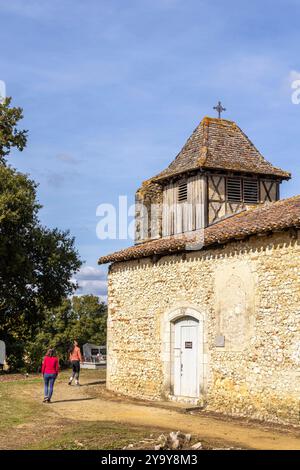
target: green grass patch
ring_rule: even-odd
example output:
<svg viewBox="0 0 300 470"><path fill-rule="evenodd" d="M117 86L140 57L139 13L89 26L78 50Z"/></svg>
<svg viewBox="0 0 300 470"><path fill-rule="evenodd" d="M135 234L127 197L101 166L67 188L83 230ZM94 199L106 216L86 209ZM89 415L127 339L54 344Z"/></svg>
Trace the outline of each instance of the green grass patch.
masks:
<svg viewBox="0 0 300 470"><path fill-rule="evenodd" d="M95 381L102 381L106 379L106 370L104 369L92 370L85 369L81 369L80 374L80 380L87 380L91 382ZM65 369L59 373L58 378L58 382L61 381L67 381L72 373L71 369Z"/></svg>
<svg viewBox="0 0 300 470"><path fill-rule="evenodd" d="M73 421L75 422L66 425L64 431L60 432L55 438L51 438L38 442L33 445L27 446L26 449L33 450L100 450L122 449L130 444L135 444L150 437L158 437L162 431L139 427L134 427L123 424L111 422L94 422L86 423Z"/></svg>
<svg viewBox="0 0 300 470"><path fill-rule="evenodd" d="M0 395L1 411L0 430L8 430L13 427L27 422L33 419L40 410L41 406L29 398L31 397L23 392L35 383L38 383L39 379L27 380L22 380L14 382L7 382L0 383Z"/></svg>

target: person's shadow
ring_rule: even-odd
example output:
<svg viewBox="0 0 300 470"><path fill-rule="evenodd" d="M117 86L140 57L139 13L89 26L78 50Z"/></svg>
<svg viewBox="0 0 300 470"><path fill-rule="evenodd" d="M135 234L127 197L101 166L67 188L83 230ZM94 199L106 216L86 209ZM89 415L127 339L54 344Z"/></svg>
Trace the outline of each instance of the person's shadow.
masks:
<svg viewBox="0 0 300 470"><path fill-rule="evenodd" d="M58 400L52 401L53 404L56 403L74 402L83 401L87 401L96 399L98 397L90 397L86 398L78 398L70 399Z"/></svg>
<svg viewBox="0 0 300 470"><path fill-rule="evenodd" d="M89 383L85 383L80 386L87 386L98 385L105 384L106 382L106 380L104 379L101 380Z"/></svg>

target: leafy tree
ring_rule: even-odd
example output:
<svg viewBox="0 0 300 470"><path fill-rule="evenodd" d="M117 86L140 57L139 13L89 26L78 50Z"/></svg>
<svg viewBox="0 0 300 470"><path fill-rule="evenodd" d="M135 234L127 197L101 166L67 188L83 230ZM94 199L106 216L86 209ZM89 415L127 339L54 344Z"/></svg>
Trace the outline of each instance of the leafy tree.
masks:
<svg viewBox="0 0 300 470"><path fill-rule="evenodd" d="M100 301L98 297L91 295L86 295L79 297L75 296L71 299L65 299L59 307L48 312L40 326L36 332L35 336L26 346L27 368L30 370L37 370L40 366L43 356L48 348L53 347L57 350L60 360L61 365L64 366L68 361L68 348L75 338L81 346L86 342L90 342L101 345L106 345L106 330L107 308L105 304Z"/></svg>
<svg viewBox="0 0 300 470"><path fill-rule="evenodd" d="M97 344L106 344L106 331L107 309L106 305L102 302L99 301L98 297L91 295L86 295L84 296L77 296L73 297L73 310L78 320L74 327L72 332L73 338L77 338L78 342L82 344L89 342Z"/></svg>
<svg viewBox="0 0 300 470"><path fill-rule="evenodd" d="M18 130L17 127L18 121L23 118L23 112L22 108L18 107L10 107L11 102L11 98L9 97L2 102L0 102L0 162L5 162L5 157L11 152L11 148L15 147L21 151L25 148L27 140L27 130Z"/></svg>
<svg viewBox="0 0 300 470"><path fill-rule="evenodd" d="M74 246L74 238L70 236L69 231L51 230L41 225L38 218L38 212L41 207L36 198L36 183L30 179L27 175L20 173L6 165L5 158L13 146L22 151L26 143L26 131L18 131L16 127L18 122L22 117L22 109L9 107L10 100L6 100L0 107L0 338L7 342L8 359L13 367L17 367L22 363L23 357L22 351L27 340L34 336L36 330L44 320L47 310L58 307L66 296L73 293L76 286L71 280L72 276L82 265Z"/></svg>

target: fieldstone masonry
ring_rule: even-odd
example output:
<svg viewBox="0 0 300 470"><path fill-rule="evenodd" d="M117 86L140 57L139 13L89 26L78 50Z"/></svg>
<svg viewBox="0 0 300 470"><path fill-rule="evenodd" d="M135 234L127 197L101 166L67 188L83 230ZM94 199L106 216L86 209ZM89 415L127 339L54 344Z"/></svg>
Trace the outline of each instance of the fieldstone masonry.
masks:
<svg viewBox="0 0 300 470"><path fill-rule="evenodd" d="M166 338L171 332L167 319L172 319L173 312L185 313L189 308L204 321L205 373L199 401L207 410L234 416L243 416L286 424L300 425L300 242L299 231L293 229L262 236L252 236L247 240L231 242L215 248L209 248L196 252L173 254L155 260L151 257L114 263L110 266L109 275L108 359L107 382L108 388L117 392L135 397L158 400L172 395L171 348L166 346Z"/></svg>

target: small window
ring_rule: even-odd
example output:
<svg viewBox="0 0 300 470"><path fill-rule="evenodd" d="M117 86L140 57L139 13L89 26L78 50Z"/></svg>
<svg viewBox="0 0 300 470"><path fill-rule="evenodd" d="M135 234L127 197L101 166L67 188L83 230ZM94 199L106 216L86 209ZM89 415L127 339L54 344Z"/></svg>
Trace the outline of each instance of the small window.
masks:
<svg viewBox="0 0 300 470"><path fill-rule="evenodd" d="M179 183L178 188L178 202L182 202L187 201L187 182L181 182L183 183Z"/></svg>
<svg viewBox="0 0 300 470"><path fill-rule="evenodd" d="M231 202L241 202L242 196L242 191L241 178L228 178L227 181L227 200Z"/></svg>
<svg viewBox="0 0 300 470"><path fill-rule="evenodd" d="M243 184L243 198L245 203L252 204L250 203L256 204L258 201L258 181L254 179L244 179Z"/></svg>

